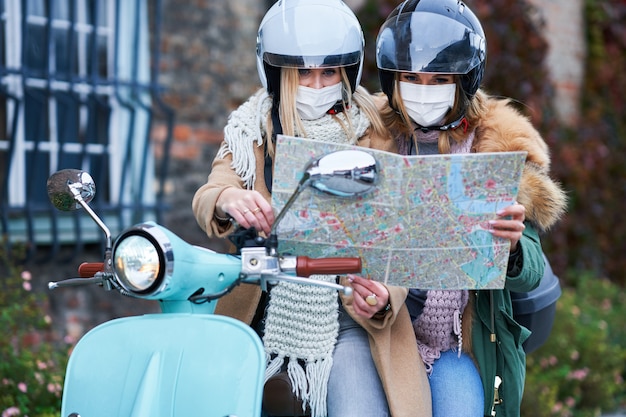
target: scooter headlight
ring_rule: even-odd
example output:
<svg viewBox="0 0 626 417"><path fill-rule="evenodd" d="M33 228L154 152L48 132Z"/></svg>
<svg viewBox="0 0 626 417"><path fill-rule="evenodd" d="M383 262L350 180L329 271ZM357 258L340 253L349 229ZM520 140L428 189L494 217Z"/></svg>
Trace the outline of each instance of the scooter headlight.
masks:
<svg viewBox="0 0 626 417"><path fill-rule="evenodd" d="M143 236L139 235L131 235L126 237L117 245L114 257L115 270L119 278L130 291L142 293L151 288L158 278L161 270L161 264L159 254L154 245L150 240Z"/></svg>
<svg viewBox="0 0 626 417"><path fill-rule="evenodd" d="M117 240L113 250L113 268L119 284L126 290L135 295L145 297L157 295L162 289L165 278L168 274L168 259L172 257L169 241L160 229L149 223L143 223L132 227L123 232Z"/></svg>

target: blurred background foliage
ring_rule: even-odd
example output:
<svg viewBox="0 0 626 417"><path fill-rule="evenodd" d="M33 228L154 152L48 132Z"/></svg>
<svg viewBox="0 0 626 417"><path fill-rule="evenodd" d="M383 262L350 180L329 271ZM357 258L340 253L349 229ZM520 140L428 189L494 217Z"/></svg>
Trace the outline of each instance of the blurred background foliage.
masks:
<svg viewBox="0 0 626 417"><path fill-rule="evenodd" d="M60 336L53 333L46 294L33 291L30 272L22 269L19 262L24 254L19 248L14 247L10 257L0 248L0 291L0 328L3 332L0 342L0 413L2 417L17 416L46 417L58 416L60 412L64 371L67 362L69 345L65 344Z"/></svg>
<svg viewBox="0 0 626 417"><path fill-rule="evenodd" d="M623 73L626 63L626 2L615 0L586 0L585 6L588 56L586 62L584 87L582 97L581 122L573 129L562 129L544 122L544 128L553 150L553 168L556 176L561 179L570 195L570 209L565 221L551 235L551 251L558 254L563 266L574 270L566 276L572 284L577 280L576 271L592 270L618 284L623 288L626 284L625 261L624 254L626 250L626 224L623 220L624 205L626 193L626 110L625 106L626 78Z"/></svg>
<svg viewBox="0 0 626 417"><path fill-rule="evenodd" d="M568 417L592 417L611 410L622 409L626 406L626 392L623 385L626 374L626 327L623 322L626 315L626 293L616 284L606 279L599 279L592 273L579 274L576 284L565 288L558 303L554 326L550 337L542 347L527 356L527 373L522 412L522 416L547 417L551 416Z"/></svg>

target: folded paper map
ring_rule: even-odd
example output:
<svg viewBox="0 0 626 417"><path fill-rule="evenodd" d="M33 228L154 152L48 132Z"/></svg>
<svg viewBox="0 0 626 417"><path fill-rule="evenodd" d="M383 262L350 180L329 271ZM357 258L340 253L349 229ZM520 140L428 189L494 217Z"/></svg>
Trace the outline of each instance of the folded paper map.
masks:
<svg viewBox="0 0 626 417"><path fill-rule="evenodd" d="M311 188L305 189L281 222L277 230L280 252L317 257L360 256L363 263L362 275L392 285L424 289L500 289L504 285L511 242L493 236L489 231L489 220L496 219L498 210L515 202L527 152L405 156L363 148L358 148L374 155L378 163L380 178L375 191L360 197L344 199L327 195ZM309 160L331 152L355 147L278 135L273 180L272 205L277 211L283 207L300 180L303 168Z"/></svg>

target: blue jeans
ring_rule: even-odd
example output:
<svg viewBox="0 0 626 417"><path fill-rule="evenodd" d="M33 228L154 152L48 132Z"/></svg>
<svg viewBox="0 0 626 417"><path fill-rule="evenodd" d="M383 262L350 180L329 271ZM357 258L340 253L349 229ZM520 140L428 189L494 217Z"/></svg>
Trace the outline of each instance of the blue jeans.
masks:
<svg viewBox="0 0 626 417"><path fill-rule="evenodd" d="M434 362L432 372L429 378L432 399L433 417L482 417L484 410L484 393L482 383L477 368L469 355L462 353L460 359L457 352L450 350L442 353L440 358Z"/></svg>
<svg viewBox="0 0 626 417"><path fill-rule="evenodd" d="M374 364L370 349L367 332L350 317L344 310L340 308L339 317L340 330L333 355L333 364L329 378L327 399L328 417L361 417L368 416L385 417L390 415L386 397L380 378Z"/></svg>

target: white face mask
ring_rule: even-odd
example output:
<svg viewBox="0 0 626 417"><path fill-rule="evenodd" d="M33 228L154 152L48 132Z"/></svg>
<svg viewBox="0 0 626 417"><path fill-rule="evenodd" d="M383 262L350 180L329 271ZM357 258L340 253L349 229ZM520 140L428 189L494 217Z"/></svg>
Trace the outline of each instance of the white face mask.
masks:
<svg viewBox="0 0 626 417"><path fill-rule="evenodd" d="M456 84L426 85L410 83L401 81L399 84L401 97L408 114L412 120L421 126L426 127L435 125L440 123L454 104L456 88Z"/></svg>
<svg viewBox="0 0 626 417"><path fill-rule="evenodd" d="M314 120L323 116L326 112L332 108L335 103L342 99L342 82L337 83L337 84L319 89L316 89L303 86L298 86L296 97L296 107L303 120Z"/></svg>

